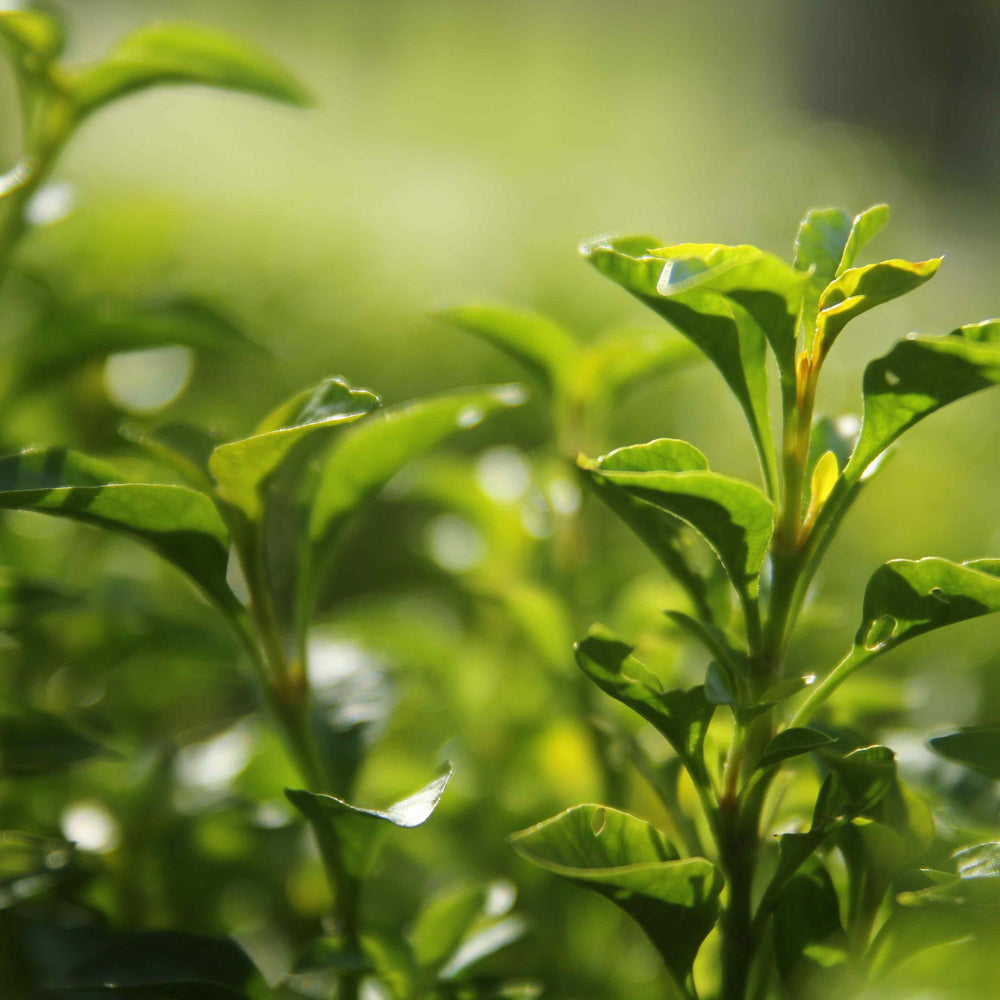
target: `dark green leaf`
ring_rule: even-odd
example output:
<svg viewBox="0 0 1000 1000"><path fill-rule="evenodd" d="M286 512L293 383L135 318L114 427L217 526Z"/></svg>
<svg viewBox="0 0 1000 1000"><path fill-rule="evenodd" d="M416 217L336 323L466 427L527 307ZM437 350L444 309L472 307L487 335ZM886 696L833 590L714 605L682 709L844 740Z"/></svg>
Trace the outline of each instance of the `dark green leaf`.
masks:
<svg viewBox="0 0 1000 1000"><path fill-rule="evenodd" d="M163 22L140 28L119 42L103 61L69 76L70 90L83 115L112 101L137 91L161 84L197 84L250 93L301 106L308 103L306 92L281 64L255 46L229 34L200 24Z"/></svg>
<svg viewBox="0 0 1000 1000"><path fill-rule="evenodd" d="M76 520L130 536L142 542L189 575L192 580L223 609L236 612L240 608L226 581L229 552L229 537L212 501L205 495L180 486L113 482L98 485L102 465L76 453L55 450L38 452L30 451L0 459L0 508L30 510Z"/></svg>
<svg viewBox="0 0 1000 1000"><path fill-rule="evenodd" d="M483 304L471 304L442 311L440 317L495 344L527 367L551 391L559 390L568 384L578 360L580 348L570 335L550 320L537 314L498 306Z"/></svg>
<svg viewBox="0 0 1000 1000"><path fill-rule="evenodd" d="M869 580L864 597L862 622L855 639L856 645L872 652L884 652L909 639L938 628L1000 610L1000 560L976 560L960 564L937 558L925 558L918 560L893 560L880 567Z"/></svg>
<svg viewBox="0 0 1000 1000"><path fill-rule="evenodd" d="M757 765L758 768L765 769L773 766L789 758L810 752L822 746L835 742L835 740L824 733L808 728L795 727L786 729L774 736L767 746Z"/></svg>
<svg viewBox="0 0 1000 1000"><path fill-rule="evenodd" d="M940 265L942 257L916 263L900 260L893 260L845 270L826 288L820 298L817 320L817 335L822 338L822 356L826 355L841 331L850 320L879 305L906 294L932 278Z"/></svg>
<svg viewBox="0 0 1000 1000"><path fill-rule="evenodd" d="M582 804L528 829L512 835L511 844L523 857L547 870L601 893L625 910L645 930L679 983L688 979L698 948L715 923L722 880L714 866L702 857L678 860L675 848L658 830L636 817L609 807Z"/></svg>
<svg viewBox="0 0 1000 1000"><path fill-rule="evenodd" d="M993 320L959 328L944 337L913 336L897 343L887 355L867 365L863 381L864 413L861 436L844 474L848 480L857 481L876 457L907 429L946 404L1000 382L1000 321Z"/></svg>
<svg viewBox="0 0 1000 1000"><path fill-rule="evenodd" d="M739 593L746 598L756 596L758 577L773 529L774 511L771 502L752 485L696 467L690 471L619 471L605 467L604 458L586 466L594 477L662 509L693 527L713 549Z"/></svg>
<svg viewBox="0 0 1000 1000"><path fill-rule="evenodd" d="M870 814L896 785L896 765L894 752L888 747L876 745L858 749L842 757L826 755L824 759L831 769L822 785L814 809L813 828L818 831L842 816L849 818Z"/></svg>
<svg viewBox="0 0 1000 1000"><path fill-rule="evenodd" d="M448 764L443 773L421 790L383 810L361 808L336 797L299 790L286 790L286 796L317 830L322 840L326 833L332 834L344 867L355 877L362 877L370 871L382 836L390 825L403 828L414 828L423 824L434 812L453 773L452 767Z"/></svg>
<svg viewBox="0 0 1000 1000"><path fill-rule="evenodd" d="M47 311L21 342L15 364L18 389L30 390L61 377L88 361L118 352L136 351L175 345L187 346L197 350L244 354L249 350L260 351L229 320L209 305L194 299L176 299L153 305L111 309L60 305Z"/></svg>
<svg viewBox="0 0 1000 1000"><path fill-rule="evenodd" d="M716 661L712 661L708 665L704 687L704 692L706 700L715 705L731 705L735 702L736 698L731 679Z"/></svg>
<svg viewBox="0 0 1000 1000"><path fill-rule="evenodd" d="M100 757L113 757L117 755L88 738L56 717L45 713L33 711L0 715L0 774L6 777L19 776L34 776L61 771L80 762Z"/></svg>
<svg viewBox="0 0 1000 1000"><path fill-rule="evenodd" d="M811 859L791 878L779 897L774 916L775 958L778 970L786 990L796 999L832 998L844 995L840 985L842 972L847 960L845 935L840 923L838 897L829 873L817 859Z"/></svg>
<svg viewBox="0 0 1000 1000"><path fill-rule="evenodd" d="M705 696L704 688L699 686L687 691L676 690L664 692L657 678L632 656L633 647L622 641L601 626L593 626L585 638L575 645L577 664L606 693L630 707L655 727L668 741L696 780L707 782L703 757L704 740L715 707Z"/></svg>
<svg viewBox="0 0 1000 1000"><path fill-rule="evenodd" d="M951 734L929 740L933 750L942 756L986 775L996 780L1000 780L1000 726L992 725L982 725L962 729Z"/></svg>
<svg viewBox="0 0 1000 1000"><path fill-rule="evenodd" d="M353 388L342 378L330 378L314 388L295 395L267 418L250 437L218 446L209 459L209 469L217 481L219 496L242 510L252 522L258 520L262 512L262 490L291 451L307 437L317 432L344 425L364 416L379 405L378 397L367 390Z"/></svg>

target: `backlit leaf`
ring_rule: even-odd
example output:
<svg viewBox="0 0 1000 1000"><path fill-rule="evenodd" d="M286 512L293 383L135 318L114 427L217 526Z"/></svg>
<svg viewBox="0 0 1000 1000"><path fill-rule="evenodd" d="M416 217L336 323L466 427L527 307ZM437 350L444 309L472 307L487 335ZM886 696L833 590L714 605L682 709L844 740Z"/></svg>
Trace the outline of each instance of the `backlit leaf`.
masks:
<svg viewBox="0 0 1000 1000"><path fill-rule="evenodd" d="M137 91L161 84L195 84L246 92L301 106L309 103L306 91L280 63L252 44L229 34L200 24L177 22L163 22L142 27L121 40L104 60L69 75L70 89L83 115L111 101Z"/></svg>
<svg viewBox="0 0 1000 1000"><path fill-rule="evenodd" d="M362 877L370 871L383 835L389 827L415 828L427 821L436 809L453 773L452 765L447 765L441 775L417 792L382 810L359 807L333 796L298 790L285 789L288 799L316 829L322 844L327 835L331 835L341 862L346 870L356 877Z"/></svg>
<svg viewBox="0 0 1000 1000"><path fill-rule="evenodd" d="M378 397L366 390L353 388L341 377L326 380L313 389L297 394L265 420L253 436L218 446L210 456L209 467L218 484L218 493L224 500L237 506L252 520L258 520L262 510L262 490L292 449L310 435L355 421L378 406Z"/></svg>
<svg viewBox="0 0 1000 1000"><path fill-rule="evenodd" d="M758 768L765 769L792 757L807 753L836 741L826 734L812 729L796 727L781 731L771 739L757 765Z"/></svg>

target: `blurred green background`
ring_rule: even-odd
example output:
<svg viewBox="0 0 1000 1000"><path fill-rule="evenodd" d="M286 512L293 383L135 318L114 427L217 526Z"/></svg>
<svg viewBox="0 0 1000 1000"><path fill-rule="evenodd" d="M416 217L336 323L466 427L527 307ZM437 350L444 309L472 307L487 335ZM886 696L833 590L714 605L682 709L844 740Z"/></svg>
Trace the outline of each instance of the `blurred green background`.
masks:
<svg viewBox="0 0 1000 1000"><path fill-rule="evenodd" d="M573 0L305 2L88 0L56 5L67 19L70 61L95 59L128 29L158 19L187 18L241 33L280 57L313 92L316 107L299 111L231 94L168 88L132 98L88 122L59 163L47 208L59 218L31 233L3 295L3 336L13 342L32 322L36 274L66 297L93 307L186 295L212 303L265 352L225 355L172 353L94 363L5 413L4 445L69 444L122 453L119 424L192 420L237 435L290 391L334 373L372 387L390 403L453 387L524 377L513 361L431 317L436 308L476 297L543 311L586 340L613 326L658 323L577 259L576 244L602 232L649 231L670 242L752 243L790 257L798 220L809 207L891 204L894 220L875 248L881 258L947 256L939 276L921 292L854 322L829 363L819 409L834 414L857 412L862 365L910 329L933 334L998 313L996 221L1000 207L1000 14L995 4L907 2L606 3ZM449 563L422 508L383 503L372 511L355 538L351 574L333 588L351 596L329 627L334 651L374 662L395 690L396 712L364 778L371 801L416 788L444 752L460 767L441 819L387 861L386 892L372 904L385 913L454 878L510 878L522 886L522 912L535 927L509 961L562 997L656 997L656 959L613 912L515 861L504 835L602 791L567 685L570 661L546 673L501 619L448 579ZM238 934L264 965L286 962L297 924L322 909L318 871L289 862L281 823L244 827L249 804L277 800L286 779L275 747L260 749L255 722L236 722L251 703L228 646L176 578L130 548L27 518L5 527L5 551L84 592L88 611L61 609L58 627L30 624L45 661L27 663L14 648L9 696L72 711L105 728L129 760L51 782L48 799L8 792L7 809L52 826L73 796L98 800L125 825L143 780L156 790L156 740L194 743L221 730L259 751L224 797L192 779L148 844L192 842L173 901L159 898L170 877L148 872L144 898L116 897L113 879L98 889L123 918ZM856 507L832 553L796 655L804 671L831 663L851 639L865 579L891 556L1000 557L1000 396L984 393L919 426ZM923 641L844 693L872 739L908 728L896 745L914 770L930 766L919 741L954 724L995 720L998 622L986 620ZM646 384L616 412L606 447L667 435L692 440L719 470L755 477L749 436L717 373L706 365ZM654 634L670 591L639 547L596 511L604 574L626 594L602 613ZM528 457L545 453L550 432L539 400L463 442L467 452L513 443ZM0 166L10 167L20 148L12 78L0 67ZM171 865L150 846L107 855L117 872ZM973 782L966 796L986 825L997 820L994 792ZM906 686L879 694L885 676L907 676ZM141 581L159 573L155 598ZM91 561L101 545L101 583ZM654 808L638 787L638 808Z"/></svg>

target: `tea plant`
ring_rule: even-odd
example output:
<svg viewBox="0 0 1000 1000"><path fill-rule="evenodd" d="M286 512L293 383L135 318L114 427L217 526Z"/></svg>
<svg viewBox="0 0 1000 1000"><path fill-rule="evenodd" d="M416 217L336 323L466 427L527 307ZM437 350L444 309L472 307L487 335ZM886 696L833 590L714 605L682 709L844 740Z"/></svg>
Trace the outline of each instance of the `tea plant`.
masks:
<svg viewBox="0 0 1000 1000"><path fill-rule="evenodd" d="M505 985L477 975L477 963L521 934L520 921L499 919L512 903L498 905L484 885L461 887L426 902L404 935L387 936L363 921L363 892L387 829L419 827L433 812L450 778L450 767L416 794L379 811L350 804L372 738L367 719L351 717L349 706L318 697L310 682L308 633L348 526L357 510L415 456L523 400L519 386L500 386L449 394L382 410L377 396L334 377L281 403L247 437L221 443L196 427L177 425L129 434L134 446L148 457L123 469L69 449L28 449L0 460L0 507L67 518L139 541L187 576L236 637L253 683L303 783L286 794L313 830L334 901L333 918L278 991L287 997L336 990L338 996L356 997L363 978L374 972L392 982L396 996L499 996ZM32 8L0 14L0 34L10 47L23 101L25 153L5 179L0 247L0 277L6 275L14 248L28 230L28 207L73 131L93 112L128 93L160 83L197 83L240 90L302 105L306 94L293 78L267 55L223 33L193 25L158 25L138 30L95 66L67 70L58 60L63 43L60 23L46 11ZM186 933L88 927L82 942L56 920L30 948L18 946L24 927L4 922L5 945L0 945L0 978L30 996L37 990L116 990L124 995L181 994L208 998L266 992L260 976L235 944ZM179 343L232 350L241 338L221 317L186 301L139 311L82 310L48 289L48 312L22 348L10 390L33 389L83 363L120 350ZM0 717L0 775L10 780L49 774L108 753L99 743L49 713L23 710ZM0 895L0 911L59 887L71 865L73 845L46 837L4 832L4 869L16 853L16 872ZM30 606L31 584L11 579L4 590L5 622ZM156 766L144 795L158 802L166 770ZM139 467L157 471L139 482L129 470Z"/></svg>
<svg viewBox="0 0 1000 1000"><path fill-rule="evenodd" d="M913 949L967 932L977 902L995 898L996 844L960 849L946 870L929 808L900 781L891 748L859 745L848 732L809 726L841 684L872 660L925 632L1000 609L1000 562L984 559L958 563L936 558L889 561L874 573L865 591L860 627L844 659L818 676L787 656L788 644L814 576L845 515L900 434L941 407L1000 380L1000 321L963 326L942 337L911 335L867 366L863 381L863 420L856 436L814 412L818 380L830 351L850 319L923 285L936 273L940 259L855 264L861 249L887 222L886 206L874 206L853 219L838 210L810 211L799 228L793 264L750 246L691 244L665 247L652 237L601 238L581 248L586 259L685 334L719 370L747 419L761 471L762 488L715 472L693 444L665 438L577 460L582 477L673 573L690 603L666 614L702 648L708 661L703 684L670 691L633 656L633 646L597 625L575 646L578 665L589 679L657 729L683 767L684 780L651 759L646 769L673 821L670 837L635 816L604 805L580 805L511 837L514 847L530 861L612 899L640 925L661 955L671 996L696 997L695 963L707 938L718 951L718 976L710 957L699 964L700 975L724 1000L782 992L794 996L843 996L874 980ZM822 775L808 822L796 832L781 832L792 816L780 812L781 792L790 778L809 788L802 764L811 754ZM736 622L716 579L693 562L686 535L700 536L720 564L738 608ZM767 352L777 364L782 432L775 445L768 402ZM938 746L957 755L960 738L969 757L986 737L972 733ZM926 910L945 907L953 920L926 921Z"/></svg>

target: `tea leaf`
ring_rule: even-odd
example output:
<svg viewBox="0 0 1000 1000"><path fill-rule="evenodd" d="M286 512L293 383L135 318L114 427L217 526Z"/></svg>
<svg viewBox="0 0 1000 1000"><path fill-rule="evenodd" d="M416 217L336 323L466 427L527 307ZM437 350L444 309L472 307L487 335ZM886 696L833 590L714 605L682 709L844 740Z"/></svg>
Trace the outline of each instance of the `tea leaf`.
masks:
<svg viewBox="0 0 1000 1000"><path fill-rule="evenodd" d="M379 405L378 397L366 390L353 388L342 378L332 378L311 389L295 395L264 420L253 436L218 446L209 459L209 469L217 481L219 496L238 507L253 521L259 520L262 512L262 490L292 449L312 434L352 422L366 415Z"/></svg>
<svg viewBox="0 0 1000 1000"><path fill-rule="evenodd" d="M684 982L690 974L697 951L714 924L718 910L717 898L722 886L722 878L712 863L702 858L679 859L673 845L654 827L631 815L612 808L596 805L580 805L510 837L510 842L517 852L536 865L604 895L628 913L648 935L677 981Z"/></svg>
<svg viewBox="0 0 1000 1000"><path fill-rule="evenodd" d="M68 75L70 88L82 115L129 94L160 84L198 84L250 93L301 106L310 103L305 90L276 60L252 44L221 31L198 24L176 22L155 24L140 28L119 42L105 59L94 65Z"/></svg>
<svg viewBox="0 0 1000 1000"><path fill-rule="evenodd" d="M442 318L493 343L524 365L552 392L568 384L581 349L571 336L553 322L540 315L510 308L485 304L470 304L445 310L438 314Z"/></svg>
<svg viewBox="0 0 1000 1000"><path fill-rule="evenodd" d="M811 752L819 747L835 742L833 738L817 730L798 727L793 727L780 732L771 739L757 764L757 768L766 769L792 757Z"/></svg>
<svg viewBox="0 0 1000 1000"><path fill-rule="evenodd" d="M703 783L707 781L703 756L704 742L715 705L706 698L704 688L699 686L687 691L676 690L664 692L657 679L632 654L634 648L619 639L602 626L593 626L574 649L579 668L606 693L625 704L651 724L665 737L695 779Z"/></svg>
<svg viewBox="0 0 1000 1000"><path fill-rule="evenodd" d="M49 11L38 8L30 9L11 9L0 11L0 36L10 43L21 55L22 61L26 55L47 61L55 58L61 53L64 43L64 33L60 21Z"/></svg>
<svg viewBox="0 0 1000 1000"><path fill-rule="evenodd" d="M101 464L75 453L62 451L27 452L0 459L0 508L29 510L64 517L122 533L139 540L186 573L220 607L231 612L240 608L226 581L229 550L229 537L212 501L203 494L181 486L152 484L122 483L114 476L100 476ZM103 477L112 481L99 482Z"/></svg>
<svg viewBox="0 0 1000 1000"><path fill-rule="evenodd" d="M422 907L410 931L409 936L417 963L424 968L438 968L453 954L483 910L487 897L487 888L483 886L470 886L449 891L432 899Z"/></svg>
<svg viewBox="0 0 1000 1000"><path fill-rule="evenodd" d="M875 307L914 290L934 276L943 258L934 259L916 263L900 260L892 260L843 271L824 291L819 300L817 322L817 336L821 338L821 356L828 354L836 338L850 320Z"/></svg>
<svg viewBox="0 0 1000 1000"><path fill-rule="evenodd" d="M949 735L930 739L930 747L941 756L975 770L996 780L1000 780L1000 726L992 725L983 725L964 728Z"/></svg>
<svg viewBox="0 0 1000 1000"><path fill-rule="evenodd" d="M883 652L928 631L1000 610L1000 561L982 559L959 564L935 557L917 560L893 560L883 565L873 574L866 588L861 625L854 642L871 652Z"/></svg>
<svg viewBox="0 0 1000 1000"><path fill-rule="evenodd" d="M713 549L739 593L746 599L756 595L758 577L773 529L774 511L770 501L751 484L707 471L702 465L683 471L664 470L624 471L604 467L603 458L587 466L594 478L625 491L634 497L658 507L693 527ZM696 460L693 449L682 454L679 448L671 453L680 456L674 467L690 455L692 465Z"/></svg>
<svg viewBox="0 0 1000 1000"><path fill-rule="evenodd" d="M837 208L809 211L801 222L794 245L794 266L803 271L813 270L808 279L807 291L804 298L802 320L808 342L815 330L818 301L823 290L836 275L851 231L851 221L846 213Z"/></svg>
<svg viewBox="0 0 1000 1000"><path fill-rule="evenodd" d="M889 207L883 203L872 206L860 213L854 218L836 273L838 277L853 265L862 248L884 228L889 218Z"/></svg>
<svg viewBox="0 0 1000 1000"><path fill-rule="evenodd" d="M42 712L34 711L0 715L0 774L6 777L31 776L58 772L83 761L99 757L113 757L117 755L91 740L56 717Z"/></svg>
<svg viewBox="0 0 1000 1000"><path fill-rule="evenodd" d="M382 410L338 439L323 461L309 517L308 536L312 543L321 547L328 544L346 518L360 502L378 491L408 462L428 451L454 433L477 426L489 415L524 402L525 392L516 384L438 396Z"/></svg>
<svg viewBox="0 0 1000 1000"><path fill-rule="evenodd" d="M888 354L870 363L866 368L863 382L864 416L860 438L844 474L850 481L857 481L873 460L907 429L946 404L1000 382L1000 319L959 327L944 337L913 336L897 343Z"/></svg>
<svg viewBox="0 0 1000 1000"><path fill-rule="evenodd" d="M383 810L358 807L333 796L301 790L286 789L286 796L316 830L322 844L329 833L332 837L340 860L346 870L355 877L362 877L370 872L383 836L389 826L414 829L428 820L435 810L452 776L453 769L449 763L439 776L422 789Z"/></svg>
<svg viewBox="0 0 1000 1000"><path fill-rule="evenodd" d="M700 285L695 278L691 287L681 283L672 286L669 279L676 267L678 278L687 264L694 270L699 261L673 261L652 255L662 244L652 236L633 236L599 239L581 246L581 252L601 273L615 281L653 309L691 340L715 365L735 395L746 416L764 469L766 479L771 480L775 459L768 412L765 333L747 310L732 297L727 297L711 287L711 270ZM721 289L727 287L720 274L715 274ZM787 360L787 346L782 340L782 359ZM763 304L768 301L766 294L758 297ZM660 287L665 275L669 280ZM755 248L724 248L750 250Z"/></svg>

